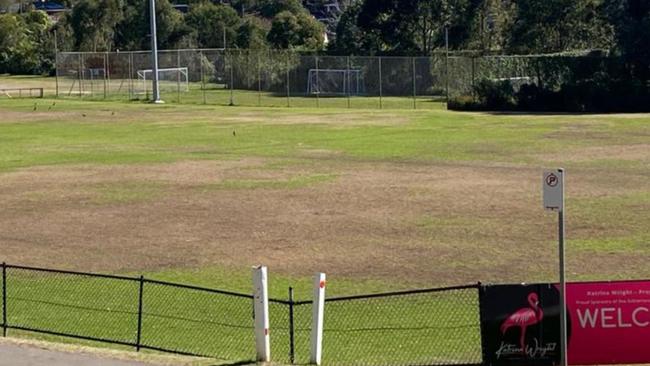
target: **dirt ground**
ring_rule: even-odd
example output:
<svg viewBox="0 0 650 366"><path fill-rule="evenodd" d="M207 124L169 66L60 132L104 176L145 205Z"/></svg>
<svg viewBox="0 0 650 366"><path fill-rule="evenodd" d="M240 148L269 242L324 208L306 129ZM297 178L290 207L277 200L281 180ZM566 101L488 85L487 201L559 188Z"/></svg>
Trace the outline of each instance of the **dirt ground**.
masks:
<svg viewBox="0 0 650 366"><path fill-rule="evenodd" d="M453 284L477 281L512 281L553 279L555 266L555 216L542 211L539 192L540 169L533 167L466 163L462 164L336 162L318 159L289 163L267 159L246 159L229 161L197 161L150 165L33 167L3 174L0 183L0 240L7 263L98 271L151 271L168 268L191 268L218 265L237 269L264 263L277 272L293 275L309 275L318 270L330 275L427 284ZM588 276L598 270L600 277L629 272L644 276L635 269L647 267L648 257L635 252L575 252L567 264L572 275ZM637 192L647 185L647 176L629 173L603 181L592 170L573 171L568 194L578 199ZM621 228L589 223L590 218L573 218L568 214L568 235L577 239L627 234ZM328 179L308 180L327 172ZM308 183L290 185L303 179ZM623 153L638 155L638 150ZM598 155L605 152L588 151Z"/></svg>

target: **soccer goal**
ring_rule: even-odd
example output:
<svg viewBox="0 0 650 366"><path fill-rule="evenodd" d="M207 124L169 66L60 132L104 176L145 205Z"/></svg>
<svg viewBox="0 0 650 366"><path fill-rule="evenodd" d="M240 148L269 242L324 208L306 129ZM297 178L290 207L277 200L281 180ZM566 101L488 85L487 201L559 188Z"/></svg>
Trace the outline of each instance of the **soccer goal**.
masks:
<svg viewBox="0 0 650 366"><path fill-rule="evenodd" d="M188 67L182 67L180 68L164 68L158 69L158 81L160 90L174 91L176 90L185 91L189 91L188 71ZM148 69L137 70L138 80L141 87L140 93L145 93L151 90L151 82L153 78L153 70Z"/></svg>
<svg viewBox="0 0 650 366"><path fill-rule="evenodd" d="M310 69L308 72L308 94L331 95L363 95L365 92L365 87L362 70L358 69Z"/></svg>

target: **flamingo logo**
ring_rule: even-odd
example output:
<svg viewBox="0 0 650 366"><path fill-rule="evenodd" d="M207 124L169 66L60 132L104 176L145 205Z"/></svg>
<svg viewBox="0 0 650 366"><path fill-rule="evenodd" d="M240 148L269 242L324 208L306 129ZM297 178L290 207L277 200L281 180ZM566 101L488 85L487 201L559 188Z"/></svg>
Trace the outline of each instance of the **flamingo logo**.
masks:
<svg viewBox="0 0 650 366"><path fill-rule="evenodd" d="M543 312L539 304L538 294L532 291L527 298L530 307L521 308L507 317L505 321L502 324L500 328L502 335L505 335L508 330L513 327L520 327L520 343L521 351L524 355L526 354L525 339L526 331L529 326L537 324L541 322L543 318Z"/></svg>

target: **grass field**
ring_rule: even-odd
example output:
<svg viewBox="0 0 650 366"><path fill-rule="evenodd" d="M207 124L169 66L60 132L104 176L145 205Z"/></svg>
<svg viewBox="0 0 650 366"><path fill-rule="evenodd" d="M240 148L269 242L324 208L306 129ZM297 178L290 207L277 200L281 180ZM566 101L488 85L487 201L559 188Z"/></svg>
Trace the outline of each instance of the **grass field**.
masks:
<svg viewBox="0 0 650 366"><path fill-rule="evenodd" d="M297 299L308 298L311 273L327 271L330 296L409 288L482 282L528 282L556 280L556 216L541 209L541 169L560 165L567 169L567 248L569 280L650 278L650 233L650 115L535 115L456 113L440 109L424 110L321 108L248 108L173 103L157 106L134 102L64 99L0 100L0 200L0 259L9 263L137 275L250 293L250 265L268 264L272 297L286 298L288 285L296 287ZM423 312L415 306L412 314Z"/></svg>

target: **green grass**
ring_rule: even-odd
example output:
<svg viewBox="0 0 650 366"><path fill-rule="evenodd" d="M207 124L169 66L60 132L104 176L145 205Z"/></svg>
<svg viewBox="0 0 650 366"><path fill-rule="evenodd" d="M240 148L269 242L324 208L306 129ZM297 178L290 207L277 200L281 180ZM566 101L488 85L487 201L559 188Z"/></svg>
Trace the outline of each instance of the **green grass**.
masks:
<svg viewBox="0 0 650 366"><path fill-rule="evenodd" d="M646 159L615 154L618 148L648 145L650 120L649 116L531 115L457 113L446 111L443 104L422 99L416 101L417 111L409 98L382 98L383 110L379 110L379 98L284 98L265 93L234 91L235 105L264 106L260 108L227 107L231 93L225 90L210 90L205 93L207 105L203 105L203 92L194 88L190 93L165 93L166 105L156 106L136 101L123 103L124 95L113 94L105 102L98 88L91 97L37 100L0 100L0 111L7 115L0 123L0 174L40 166L145 165L197 160L223 161L244 158L261 158L267 162L253 169L270 173L271 177L230 178L211 184L196 184L196 190L295 190L336 182L341 178L331 166L347 163L378 164L394 163L411 164L426 169L428 164L459 166L503 166L534 170L562 164L568 171L582 174L581 188L571 185L567 202L570 224L568 254L581 260L590 256L612 254L647 258L650 217ZM330 364L347 364L356 361L380 364L473 361L479 354L476 298L470 291L459 294L444 294L328 304L323 360ZM134 340L137 309L137 283L61 277L9 273L9 323L128 341ZM143 342L150 345L204 353L231 360L245 360L253 357L250 301L146 284L144 295ZM250 269L217 266L171 267L144 271L145 277L247 293L251 291ZM496 203L494 215L480 217L447 215L443 220L435 212L415 218L415 228L430 235L490 235L496 229L516 231L510 218L499 217ZM159 200L168 188L161 182L128 181L90 185L91 203L98 205L122 205ZM390 291L414 286L402 279L374 279L339 276L328 279L328 296ZM270 272L270 295L285 300L290 286L295 289L296 300L311 298L311 278ZM272 307L273 358L286 362L288 350L287 311L277 303ZM307 362L310 310L308 305L296 308L298 362ZM470 264L461 257L443 257L441 265L493 267L500 248L489 248L492 252ZM32 86L52 79L11 77L10 82ZM615 152L571 160L593 146ZM642 268L629 268L613 276L643 276L647 271ZM599 182L597 193L590 192L598 175L606 175L612 182ZM545 243L551 249L555 242L550 234ZM301 171L285 175L287 166ZM130 269L122 272L135 276L141 274ZM301 170L319 163L318 170Z"/></svg>
<svg viewBox="0 0 650 366"><path fill-rule="evenodd" d="M469 289L437 293L406 295L384 298L363 299L328 303L325 326L324 361L328 364L396 364L405 360L421 362L480 362L477 291ZM7 320L10 325L130 343L137 342L139 281L36 272L10 268L7 272ZM141 343L145 346L206 355L224 360L243 361L255 359L251 299L144 282ZM289 363L289 306L282 304L270 303L272 352L275 361ZM308 363L311 314L311 304L298 305L295 310L296 358L297 363ZM306 292L306 287L299 289L298 293Z"/></svg>

